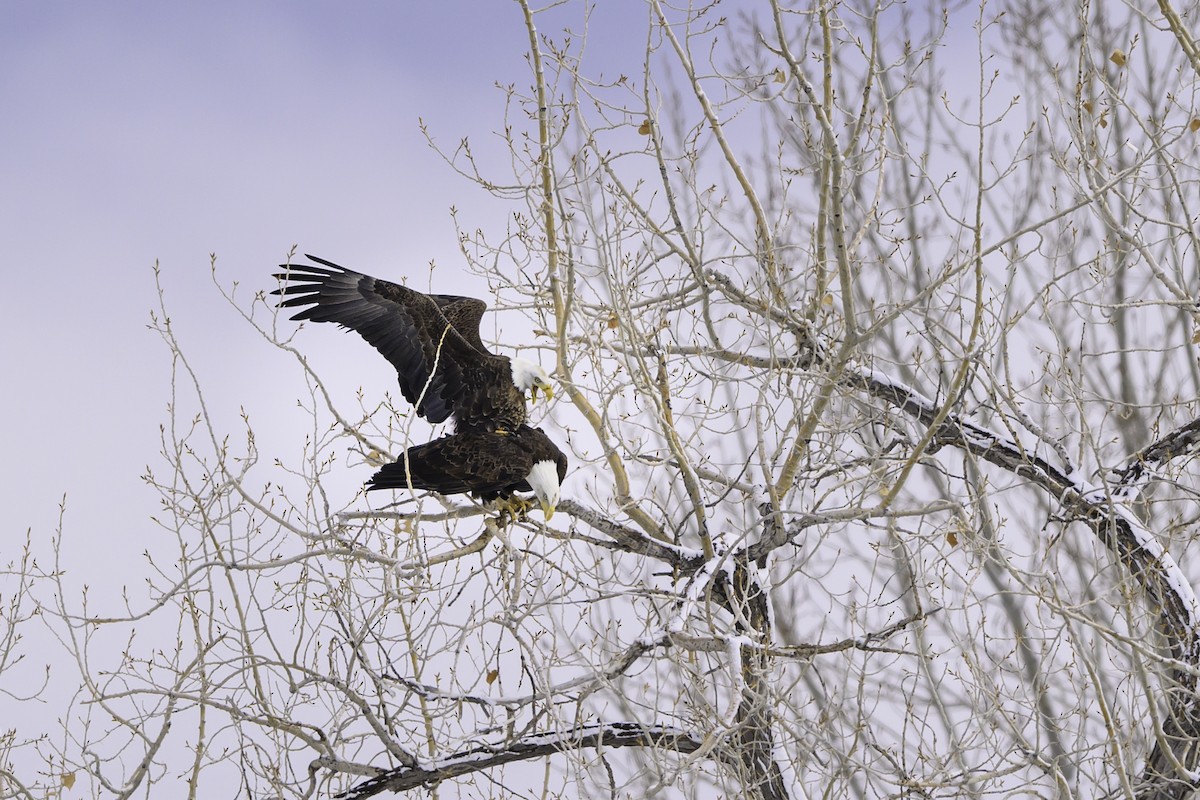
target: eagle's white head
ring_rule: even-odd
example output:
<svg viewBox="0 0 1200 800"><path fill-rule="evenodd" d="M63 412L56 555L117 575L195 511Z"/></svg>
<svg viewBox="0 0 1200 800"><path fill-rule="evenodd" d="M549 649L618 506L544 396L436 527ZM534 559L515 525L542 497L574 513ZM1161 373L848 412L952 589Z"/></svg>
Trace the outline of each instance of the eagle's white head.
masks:
<svg viewBox="0 0 1200 800"><path fill-rule="evenodd" d="M532 400L536 401L539 390L545 394L547 400L551 400L553 396L552 384L548 374L538 363L524 358L515 357L510 359L513 381L514 385L523 393L529 392Z"/></svg>
<svg viewBox="0 0 1200 800"><path fill-rule="evenodd" d="M560 497L560 486L557 465L554 460L545 460L535 463L526 479L541 505L546 521L551 519Z"/></svg>

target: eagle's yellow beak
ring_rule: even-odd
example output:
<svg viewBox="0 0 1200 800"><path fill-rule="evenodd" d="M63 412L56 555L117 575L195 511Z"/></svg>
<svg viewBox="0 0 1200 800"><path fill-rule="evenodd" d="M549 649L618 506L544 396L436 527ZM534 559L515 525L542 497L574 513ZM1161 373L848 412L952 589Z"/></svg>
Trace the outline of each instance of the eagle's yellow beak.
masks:
<svg viewBox="0 0 1200 800"><path fill-rule="evenodd" d="M537 400L539 391L543 393L547 402L551 401L553 398L553 390L549 385L541 386L535 384L530 389L532 401L536 402Z"/></svg>
<svg viewBox="0 0 1200 800"><path fill-rule="evenodd" d="M543 501L541 504L546 523L550 521L555 511L555 506L547 502Z"/></svg>

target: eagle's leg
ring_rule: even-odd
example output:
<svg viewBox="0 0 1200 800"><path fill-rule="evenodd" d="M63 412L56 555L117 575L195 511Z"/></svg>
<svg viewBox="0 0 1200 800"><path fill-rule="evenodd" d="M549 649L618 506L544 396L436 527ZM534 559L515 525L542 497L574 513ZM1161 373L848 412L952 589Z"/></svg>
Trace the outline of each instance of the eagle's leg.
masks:
<svg viewBox="0 0 1200 800"><path fill-rule="evenodd" d="M501 526L524 519L533 506L532 502L516 495L512 495L506 498L500 498L495 501L495 506L499 514L498 521Z"/></svg>

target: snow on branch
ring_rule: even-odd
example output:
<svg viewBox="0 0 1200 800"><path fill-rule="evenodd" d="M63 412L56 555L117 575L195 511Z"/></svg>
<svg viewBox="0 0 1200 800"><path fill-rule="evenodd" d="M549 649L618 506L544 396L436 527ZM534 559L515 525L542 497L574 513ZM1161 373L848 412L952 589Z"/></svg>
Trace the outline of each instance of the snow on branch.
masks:
<svg viewBox="0 0 1200 800"><path fill-rule="evenodd" d="M1124 465L1114 470L1118 478L1117 484L1122 490L1121 497L1131 499L1136 496L1141 487L1155 469L1178 457L1200 453L1200 418L1197 418L1157 440L1128 459Z"/></svg>
<svg viewBox="0 0 1200 800"><path fill-rule="evenodd" d="M686 730L667 726L616 722L592 724L565 731L554 731L526 736L512 742L486 745L459 752L443 758L386 771L337 796L350 800L371 797L384 792L395 792L434 786L443 781L517 761L528 760L586 748L653 747L686 754L697 752L707 743Z"/></svg>
<svg viewBox="0 0 1200 800"><path fill-rule="evenodd" d="M1160 613L1160 619L1176 657L1193 664L1200 658L1197 648L1200 641L1200 605L1185 575L1151 532L1113 496L1078 479L1072 466L1058 467L1041 457L1031 453L1010 438L996 434L950 414L935 433L932 441L938 446L952 445L966 450L986 461L1032 481L1052 494L1069 510L1072 519L1087 523L1105 544L1132 573ZM847 382L897 407L922 422L932 423L937 413L936 404L919 392L875 371L847 372ZM1157 444L1143 452L1170 453L1169 445L1157 451ZM1186 438L1189 443L1193 434L1189 431Z"/></svg>
<svg viewBox="0 0 1200 800"><path fill-rule="evenodd" d="M1165 693L1169 707L1142 776L1146 787L1137 794L1144 797L1182 797L1195 786L1192 777L1200 758L1200 695L1196 692L1200 665L1200 602L1183 571L1154 535L1125 504L1147 467L1162 463L1196 447L1200 422L1192 422L1133 456L1115 488L1094 486L1081 480L1071 465L1060 468L1029 452L1012 439L986 431L952 414L946 415L930 442L936 447L951 445L964 449L979 458L1032 481L1053 495L1067 511L1067 519L1086 523L1145 593L1148 607L1158 614L1158 624L1174 659ZM844 381L896 407L925 424L935 424L938 406L915 390L874 371L847 371Z"/></svg>

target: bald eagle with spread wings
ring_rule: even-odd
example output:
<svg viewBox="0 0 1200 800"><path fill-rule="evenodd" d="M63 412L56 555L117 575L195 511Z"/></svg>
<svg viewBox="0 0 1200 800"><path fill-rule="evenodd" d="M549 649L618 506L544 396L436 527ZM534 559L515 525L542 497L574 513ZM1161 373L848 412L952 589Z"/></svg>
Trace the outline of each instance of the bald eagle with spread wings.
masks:
<svg viewBox="0 0 1200 800"><path fill-rule="evenodd" d="M483 345L478 328L487 304L479 299L446 295L431 295L344 268L308 254L319 265L280 265L285 271L274 276L288 284L272 293L283 296L280 307L305 307L291 319L335 323L357 332L396 368L401 391L420 416L439 424L452 416L457 430L513 431L524 423L527 415L524 393L530 391L535 401L539 390L552 397L551 381L543 368L530 360L494 355Z"/></svg>
<svg viewBox="0 0 1200 800"><path fill-rule="evenodd" d="M401 488L426 489L445 494L470 492L486 500L509 500L516 491L534 491L548 520L554 510L567 466L566 458L541 430L527 426L526 390L535 400L539 391L552 398L549 376L533 361L492 354L482 342L478 328L487 303L474 298L446 295L429 295L307 255L316 264L284 265L275 277L287 284L271 293L282 297L279 307L302 308L292 319L335 323L357 332L395 367L402 393L418 414L434 424L453 418L455 433L407 450L402 460L384 467L369 482L368 489Z"/></svg>

